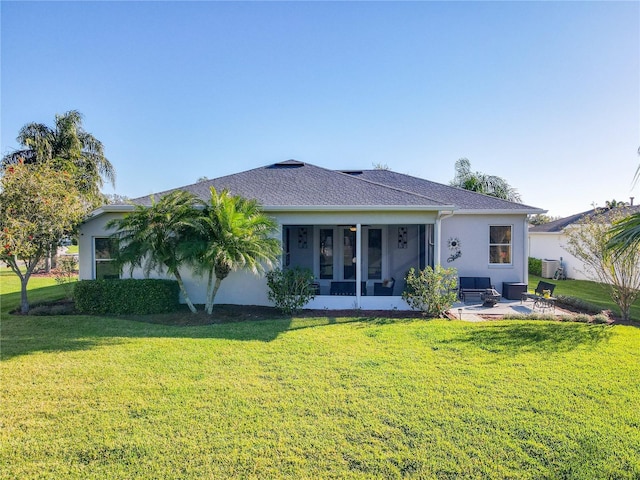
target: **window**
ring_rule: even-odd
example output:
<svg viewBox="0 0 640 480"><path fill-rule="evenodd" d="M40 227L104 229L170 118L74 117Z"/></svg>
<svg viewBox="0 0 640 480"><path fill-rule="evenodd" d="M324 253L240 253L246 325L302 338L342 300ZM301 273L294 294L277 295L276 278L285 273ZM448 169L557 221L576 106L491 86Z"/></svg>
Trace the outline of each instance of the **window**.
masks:
<svg viewBox="0 0 640 480"><path fill-rule="evenodd" d="M489 251L489 264L512 264L512 226L490 226Z"/></svg>
<svg viewBox="0 0 640 480"><path fill-rule="evenodd" d="M108 238L94 238L94 248L95 270L95 279L115 279L119 278L119 271L115 266L113 260L114 255L115 243Z"/></svg>
<svg viewBox="0 0 640 480"><path fill-rule="evenodd" d="M370 228L368 232L368 279L382 279L382 230Z"/></svg>
<svg viewBox="0 0 640 480"><path fill-rule="evenodd" d="M356 275L355 271L356 257L356 232L351 230L351 228L342 229L344 234L343 261L343 280L355 279Z"/></svg>
<svg viewBox="0 0 640 480"><path fill-rule="evenodd" d="M333 229L320 229L320 279L333 279Z"/></svg>

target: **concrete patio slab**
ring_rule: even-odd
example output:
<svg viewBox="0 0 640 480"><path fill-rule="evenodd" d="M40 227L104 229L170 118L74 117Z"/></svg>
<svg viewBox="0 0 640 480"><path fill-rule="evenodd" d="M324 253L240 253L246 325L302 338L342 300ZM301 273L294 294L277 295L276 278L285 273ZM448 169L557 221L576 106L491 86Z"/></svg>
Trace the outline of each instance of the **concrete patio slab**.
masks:
<svg viewBox="0 0 640 480"><path fill-rule="evenodd" d="M545 313L559 315L570 313L556 307L555 309L548 309L542 310L533 308L533 301L528 301L522 302L518 300L508 300L502 299L494 307L484 307L481 301L462 302L458 302L448 311L451 316L464 321L475 322L487 320L483 316L494 316L499 317L518 314L523 315L534 313Z"/></svg>

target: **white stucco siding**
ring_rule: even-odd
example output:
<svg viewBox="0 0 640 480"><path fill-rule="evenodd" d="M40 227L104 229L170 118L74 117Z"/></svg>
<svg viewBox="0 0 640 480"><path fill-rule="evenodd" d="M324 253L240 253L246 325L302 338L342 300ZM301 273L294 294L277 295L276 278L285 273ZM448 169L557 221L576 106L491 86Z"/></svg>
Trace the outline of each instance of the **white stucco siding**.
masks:
<svg viewBox="0 0 640 480"><path fill-rule="evenodd" d="M567 238L565 234L561 232L554 232L550 233L544 232L529 232L529 256L540 259L558 260L562 259L563 264L566 270L567 277L572 279L591 280L583 273L584 269L584 263L572 255L565 249Z"/></svg>
<svg viewBox="0 0 640 480"><path fill-rule="evenodd" d="M527 282L527 241L525 215L487 215L455 214L441 220L440 235L436 232L435 242L441 241L440 262L444 267L455 266L460 276L489 276L500 292L503 282ZM282 225L387 225L387 244L397 246L397 225L408 225L410 244L415 244L417 239L417 225L435 224L437 213L433 212L409 211L391 211L374 212L352 211L324 212L316 211L292 212L266 212L276 219L280 227L275 237L282 239ZM222 283L216 298L216 303L268 305L266 280L263 275L257 276L245 271L231 273ZM105 213L87 221L81 226L79 239L80 279L95 279L94 265L93 238L105 237L112 233L105 230L106 223L114 218L121 217L124 213ZM489 225L508 225L512 227L512 263L505 265L489 265ZM206 278L197 276L185 268L183 272L186 287L194 303L204 303L206 292ZM461 257L451 262L446 262L451 253L447 243L450 238L458 238L461 243ZM365 302L389 303L393 299L372 297ZM144 278L139 269L133 272L133 278ZM162 274L152 273L152 277L165 278ZM343 303L352 300L333 299ZM314 248L311 240L308 248ZM125 276L130 276L125 270Z"/></svg>
<svg viewBox="0 0 640 480"><path fill-rule="evenodd" d="M441 242L440 262L443 267L456 267L459 276L488 276L498 291L502 292L502 282L528 282L527 262L526 219L525 215L483 215L456 214L441 221ZM511 264L489 264L489 226L511 226L512 230L511 257ZM453 261L447 261L453 252L448 245L449 240L455 238L460 241L461 256Z"/></svg>
<svg viewBox="0 0 640 480"><path fill-rule="evenodd" d="M106 230L106 224L110 221L117 218L122 218L123 213L107 213L86 221L80 226L78 239L79 249L79 254L78 258L79 264L79 280L88 280L94 278L95 259L94 256L94 239L98 237L107 237L114 232Z"/></svg>

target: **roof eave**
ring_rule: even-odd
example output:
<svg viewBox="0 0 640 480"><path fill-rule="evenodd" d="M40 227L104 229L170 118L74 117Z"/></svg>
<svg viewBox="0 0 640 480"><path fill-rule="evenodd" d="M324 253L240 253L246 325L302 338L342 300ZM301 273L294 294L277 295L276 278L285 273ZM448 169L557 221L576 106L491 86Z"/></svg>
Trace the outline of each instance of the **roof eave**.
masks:
<svg viewBox="0 0 640 480"><path fill-rule="evenodd" d="M443 211L455 211L457 207L453 205L369 205L301 205L265 205L261 208L266 212L323 212L350 211L360 211L364 212L379 211L434 211L438 212Z"/></svg>
<svg viewBox="0 0 640 480"><path fill-rule="evenodd" d="M460 209L456 211L456 214L474 214L478 215L497 214L525 215L538 214L543 214L547 212L547 210L539 209L532 207L531 208L513 209Z"/></svg>
<svg viewBox="0 0 640 480"><path fill-rule="evenodd" d="M121 204L123 205L105 205L98 208L89 213L84 221L90 220L101 216L110 213L126 213L134 210L136 205L125 204L127 205Z"/></svg>

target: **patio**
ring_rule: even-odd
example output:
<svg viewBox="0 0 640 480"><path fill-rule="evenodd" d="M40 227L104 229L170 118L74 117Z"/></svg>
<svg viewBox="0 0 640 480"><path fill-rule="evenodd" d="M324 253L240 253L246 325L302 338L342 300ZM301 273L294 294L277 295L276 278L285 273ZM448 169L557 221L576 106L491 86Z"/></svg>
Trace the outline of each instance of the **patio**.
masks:
<svg viewBox="0 0 640 480"><path fill-rule="evenodd" d="M570 313L558 308L549 308L542 310L538 308L534 309L534 302L530 300L523 302L519 300L509 300L502 298L495 306L491 307L484 306L480 299L467 302L456 302L448 312L455 318L471 322L485 321L484 316L494 316L499 317L518 314L519 315L525 315L533 313L541 313L559 315Z"/></svg>

